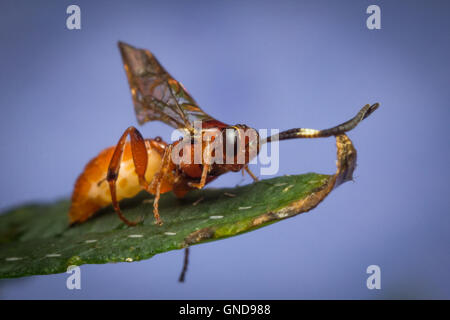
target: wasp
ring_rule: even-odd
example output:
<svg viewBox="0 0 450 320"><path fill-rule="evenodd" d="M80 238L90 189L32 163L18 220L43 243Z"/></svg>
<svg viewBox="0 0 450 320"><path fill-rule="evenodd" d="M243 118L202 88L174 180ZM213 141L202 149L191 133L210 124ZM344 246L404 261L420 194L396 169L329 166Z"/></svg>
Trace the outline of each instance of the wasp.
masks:
<svg viewBox="0 0 450 320"><path fill-rule="evenodd" d="M137 121L141 125L147 122L156 120L161 121L176 129L182 130L187 137L168 144L159 137L145 139L135 127L131 126L126 129L116 145L103 150L85 166L84 170L76 181L71 200L69 219L71 224L84 222L100 209L111 204L120 219L129 226L134 226L141 221L129 221L120 210L119 201L125 198L133 197L142 190L154 195L153 212L156 224L162 224L158 206L161 194L172 191L179 199L192 189L200 189L223 174L230 172L247 172L256 182L257 178L248 167L249 161L258 154L262 144L274 141L301 138L314 138L335 136L351 130L378 108L379 104L366 105L351 119L337 126L323 130L294 128L262 140L254 129L242 124L228 125L214 118L203 111L180 82L174 79L162 66L150 51L136 48L120 41L118 45L131 91ZM226 147L212 148L213 144L219 140L226 143ZM175 161L175 155L187 155ZM219 155L227 161L216 161ZM253 131L254 135L246 135L246 131ZM199 159L194 159L197 154Z"/></svg>

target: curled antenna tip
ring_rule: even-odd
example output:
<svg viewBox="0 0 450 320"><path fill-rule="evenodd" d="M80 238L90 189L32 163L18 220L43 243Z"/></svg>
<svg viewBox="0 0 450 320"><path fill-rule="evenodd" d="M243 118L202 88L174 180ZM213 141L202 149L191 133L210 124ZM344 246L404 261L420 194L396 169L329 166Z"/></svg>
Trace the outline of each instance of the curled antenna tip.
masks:
<svg viewBox="0 0 450 320"><path fill-rule="evenodd" d="M373 104L368 108L368 109L363 118L364 119L366 118L376 110L380 105L378 102Z"/></svg>

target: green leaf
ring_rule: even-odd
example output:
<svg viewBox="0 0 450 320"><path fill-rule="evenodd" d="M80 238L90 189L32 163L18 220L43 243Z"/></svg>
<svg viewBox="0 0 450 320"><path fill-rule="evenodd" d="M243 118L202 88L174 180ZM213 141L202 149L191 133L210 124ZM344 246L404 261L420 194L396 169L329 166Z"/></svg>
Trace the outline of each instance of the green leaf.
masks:
<svg viewBox="0 0 450 320"><path fill-rule="evenodd" d="M356 160L356 152L351 142L346 135L339 135L337 139L338 154L337 173L333 175L327 175L312 173L274 178L231 189L207 189L191 192L184 199L178 200L170 193L163 195L160 204L160 212L164 222L163 226L156 226L153 219L151 197L144 193L122 202L123 213L130 219L136 219L143 215L146 217L144 223L135 227L128 227L121 222L111 208L105 208L93 218L82 224L69 227L67 214L70 203L67 199L53 204L39 205L29 205L17 208L0 216L0 278L66 272L68 265L96 264L112 262L130 262L149 258L156 254L193 245L199 243L228 237L253 230L312 209L325 198L328 193L338 185L351 179Z"/></svg>

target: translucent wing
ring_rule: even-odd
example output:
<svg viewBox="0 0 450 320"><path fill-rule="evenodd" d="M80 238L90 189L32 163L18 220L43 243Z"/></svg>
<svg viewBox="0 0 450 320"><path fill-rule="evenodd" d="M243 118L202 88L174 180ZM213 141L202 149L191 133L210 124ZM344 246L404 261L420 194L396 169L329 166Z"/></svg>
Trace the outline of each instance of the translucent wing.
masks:
<svg viewBox="0 0 450 320"><path fill-rule="evenodd" d="M138 49L119 41L119 46L127 75L133 99L136 116L139 124L143 124L148 121L159 120L175 128L186 128L193 133L194 121L198 120L205 121L214 119L200 109L200 108L181 83L174 79L160 64L150 51L142 49Z"/></svg>

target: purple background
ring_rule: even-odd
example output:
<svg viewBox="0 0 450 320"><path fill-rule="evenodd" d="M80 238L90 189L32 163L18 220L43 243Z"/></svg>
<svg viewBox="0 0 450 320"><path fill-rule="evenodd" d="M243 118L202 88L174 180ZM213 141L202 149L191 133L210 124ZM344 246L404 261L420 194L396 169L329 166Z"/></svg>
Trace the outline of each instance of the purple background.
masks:
<svg viewBox="0 0 450 320"><path fill-rule="evenodd" d="M32 201L50 201L70 195L74 181L88 160L103 148L114 144L127 126L136 124L127 82L116 45L118 40L152 50L167 69L182 82L207 112L227 123L245 123L256 128L327 127L349 119L366 103L381 102L381 108L349 135L359 152L355 183L343 184L313 211L237 237L192 247L186 284L177 283L184 251L172 251L141 262L82 266L82 290L66 290L67 274L0 280L0 298L288 298L450 298L449 209L449 79L450 26L448 1L207 1L29 1L3 0L0 5L0 108L0 143L1 149L0 210ZM283 141L279 175L311 172L333 173L335 169L334 139ZM69 4L79 4L82 12L82 30L70 31L65 28L66 9ZM368 30L365 25L366 9L371 3L381 6L382 30ZM372 264L380 265L382 273L382 290L366 289L366 267ZM159 123L148 123L140 130L147 137L160 135L169 140L171 128ZM228 174L210 186L232 186L241 181L240 174Z"/></svg>

